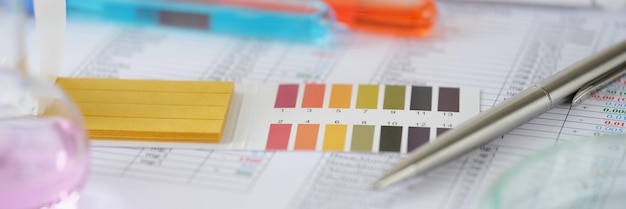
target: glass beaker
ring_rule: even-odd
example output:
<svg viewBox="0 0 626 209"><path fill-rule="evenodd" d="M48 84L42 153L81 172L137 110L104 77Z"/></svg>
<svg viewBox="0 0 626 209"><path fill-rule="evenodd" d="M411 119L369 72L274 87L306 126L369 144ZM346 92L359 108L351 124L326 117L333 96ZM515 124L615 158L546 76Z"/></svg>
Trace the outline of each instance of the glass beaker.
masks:
<svg viewBox="0 0 626 209"><path fill-rule="evenodd" d="M616 136L612 137L600 137L561 144L538 152L517 163L506 171L485 195L481 204L478 208L491 209L532 209L536 208L549 209L613 209L624 208L626 203L626 162L624 158L626 154L626 136Z"/></svg>

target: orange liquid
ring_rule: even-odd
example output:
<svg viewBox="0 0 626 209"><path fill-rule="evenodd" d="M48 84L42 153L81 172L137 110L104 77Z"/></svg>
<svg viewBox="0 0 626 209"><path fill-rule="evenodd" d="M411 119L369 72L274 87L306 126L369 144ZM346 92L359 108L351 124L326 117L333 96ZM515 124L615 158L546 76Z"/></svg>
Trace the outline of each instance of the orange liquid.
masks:
<svg viewBox="0 0 626 209"><path fill-rule="evenodd" d="M433 0L416 0L411 3L404 3L408 1L373 0L324 0L336 11L338 21L348 25L352 29L372 32L401 35L406 36L425 36L430 33L435 23L437 12L436 6Z"/></svg>

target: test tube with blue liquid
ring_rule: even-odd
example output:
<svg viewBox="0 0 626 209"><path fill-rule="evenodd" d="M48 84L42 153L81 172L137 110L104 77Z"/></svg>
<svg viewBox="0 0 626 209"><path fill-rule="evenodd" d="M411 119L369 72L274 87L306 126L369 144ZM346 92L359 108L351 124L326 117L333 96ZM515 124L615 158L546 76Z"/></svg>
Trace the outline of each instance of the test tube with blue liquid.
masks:
<svg viewBox="0 0 626 209"><path fill-rule="evenodd" d="M160 26L191 29L224 34L266 38L309 43L322 43L328 40L332 34L335 21L332 11L326 4L320 1L282 1L260 0L67 0L68 16L73 17L95 18L139 26Z"/></svg>

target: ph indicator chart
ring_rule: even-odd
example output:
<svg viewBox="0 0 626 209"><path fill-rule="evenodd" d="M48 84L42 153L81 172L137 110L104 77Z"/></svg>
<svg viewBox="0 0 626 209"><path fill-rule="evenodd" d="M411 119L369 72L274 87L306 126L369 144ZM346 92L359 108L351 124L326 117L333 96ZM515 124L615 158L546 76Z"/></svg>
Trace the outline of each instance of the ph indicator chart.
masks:
<svg viewBox="0 0 626 209"><path fill-rule="evenodd" d="M434 139L440 134L456 126L465 120L479 113L479 104L480 94L479 89L469 88L426 86L359 84L281 84L279 85L261 85L250 88L243 102L240 120L237 126L237 137L246 137L246 149L259 150L297 150L330 151L382 152L408 152Z"/></svg>

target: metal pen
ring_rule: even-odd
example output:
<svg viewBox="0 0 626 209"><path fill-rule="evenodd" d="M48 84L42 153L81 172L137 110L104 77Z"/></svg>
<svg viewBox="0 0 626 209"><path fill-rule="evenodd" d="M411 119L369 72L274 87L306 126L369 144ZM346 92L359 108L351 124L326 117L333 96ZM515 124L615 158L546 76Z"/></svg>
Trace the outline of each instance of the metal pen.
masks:
<svg viewBox="0 0 626 209"><path fill-rule="evenodd" d="M372 185L372 189L380 189L396 183L439 166L476 148L506 133L558 105L570 100L574 103L578 103L585 97L608 84L626 73L626 40L617 44L578 62L536 84L459 125L443 134L435 140L418 148L410 153L393 167L389 172L379 179Z"/></svg>

